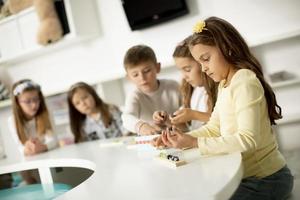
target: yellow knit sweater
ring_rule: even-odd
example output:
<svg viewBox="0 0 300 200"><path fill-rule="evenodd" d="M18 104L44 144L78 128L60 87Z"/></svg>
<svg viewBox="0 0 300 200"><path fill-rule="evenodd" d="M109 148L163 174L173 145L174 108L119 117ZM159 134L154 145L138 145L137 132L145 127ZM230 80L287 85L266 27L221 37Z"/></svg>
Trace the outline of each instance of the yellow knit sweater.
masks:
<svg viewBox="0 0 300 200"><path fill-rule="evenodd" d="M224 153L241 152L244 166L244 178L252 176L259 177L265 177L274 173L280 169L285 165L285 161L278 149L278 145L274 134L271 127L266 100L264 94L264 90L259 80L252 71L245 69L239 69L234 75L229 86L224 88L224 80L220 83L217 102L211 117L208 123L200 129L188 132L193 136L198 138L198 146L202 155L211 155Z"/></svg>

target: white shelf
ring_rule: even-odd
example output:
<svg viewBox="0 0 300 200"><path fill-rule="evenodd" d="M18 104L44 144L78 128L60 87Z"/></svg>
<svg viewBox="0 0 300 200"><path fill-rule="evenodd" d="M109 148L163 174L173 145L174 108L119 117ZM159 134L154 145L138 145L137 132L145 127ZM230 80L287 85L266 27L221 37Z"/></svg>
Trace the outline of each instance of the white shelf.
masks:
<svg viewBox="0 0 300 200"><path fill-rule="evenodd" d="M62 39L52 44L45 46L39 45L36 40L36 35L40 25L40 21L33 6L17 14L8 17L0 21L0 65L7 66L8 63L15 63L34 58L40 55L47 55L48 52L65 48L67 45L74 44L94 38L99 35L99 25L96 19L97 15L95 8L95 4L94 0L77 1L73 0L58 0L58 2L63 2L65 15L66 13L65 19L68 23L69 32L64 35Z"/></svg>
<svg viewBox="0 0 300 200"><path fill-rule="evenodd" d="M0 64L4 64L3 66L7 66L9 65L4 65L7 63L11 64L20 62L21 61L28 60L36 57L45 55L46 56L48 52L54 52L57 50L63 49L63 48L83 42L93 38L97 35L85 37L77 37L75 38L71 35L65 35L61 40L55 43L47 45L47 47L41 47L39 48L26 50L14 55L13 56L2 59L0 59Z"/></svg>
<svg viewBox="0 0 300 200"><path fill-rule="evenodd" d="M280 125L288 124L291 123L295 123L299 122L300 124L300 113L298 114L296 114L284 115L282 119L278 120L277 124Z"/></svg>
<svg viewBox="0 0 300 200"><path fill-rule="evenodd" d="M110 76L106 77L102 77L102 79L100 76L99 83L100 83L112 81L121 79L126 78L126 74L125 69L123 69L119 71L113 71L113 72ZM168 69L168 68L175 67L175 63L172 61L170 61L165 63L161 66L161 70ZM96 82L95 84L97 84Z"/></svg>
<svg viewBox="0 0 300 200"><path fill-rule="evenodd" d="M283 81L275 83L271 83L271 86L275 89L283 88L285 87L297 85L300 85L300 78L294 78L296 79L286 80L288 81Z"/></svg>
<svg viewBox="0 0 300 200"><path fill-rule="evenodd" d="M11 104L11 100L9 99L1 101L0 102L0 109L6 107L10 106Z"/></svg>
<svg viewBox="0 0 300 200"><path fill-rule="evenodd" d="M258 40L250 41L249 40L248 44L250 48L251 48L263 45L270 43L275 42L286 39L298 36L300 36L300 28L289 32L279 34L271 36L272 37L262 38Z"/></svg>

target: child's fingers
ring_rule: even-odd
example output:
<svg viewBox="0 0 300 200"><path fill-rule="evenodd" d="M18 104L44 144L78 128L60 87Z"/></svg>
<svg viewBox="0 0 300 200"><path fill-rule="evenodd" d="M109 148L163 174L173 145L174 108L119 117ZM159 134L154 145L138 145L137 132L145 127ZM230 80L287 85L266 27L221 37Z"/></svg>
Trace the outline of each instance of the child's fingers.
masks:
<svg viewBox="0 0 300 200"><path fill-rule="evenodd" d="M155 114L154 116L153 114L153 119L159 121L163 120L163 119L159 114Z"/></svg>
<svg viewBox="0 0 300 200"><path fill-rule="evenodd" d="M174 124L182 123L181 120L181 115L176 115L176 116L171 118L171 123Z"/></svg>
<svg viewBox="0 0 300 200"><path fill-rule="evenodd" d="M159 111L159 116L162 121L165 121L167 118L167 112L165 111L161 111L160 113Z"/></svg>
<svg viewBox="0 0 300 200"><path fill-rule="evenodd" d="M151 142L151 144L156 147L162 146L163 144L161 137L160 136L156 138L154 138Z"/></svg>
<svg viewBox="0 0 300 200"><path fill-rule="evenodd" d="M150 142L151 145L156 147L157 146L157 142L158 138L159 137L152 139Z"/></svg>
<svg viewBox="0 0 300 200"><path fill-rule="evenodd" d="M169 132L168 134L167 132L167 139L172 146L172 147L176 147L177 145L176 135L175 134L177 133L173 133Z"/></svg>
<svg viewBox="0 0 300 200"><path fill-rule="evenodd" d="M166 131L163 131L161 137L162 141L164 144L165 145L169 147L171 146L171 143L168 141Z"/></svg>
<svg viewBox="0 0 300 200"><path fill-rule="evenodd" d="M181 114L182 112L182 110L178 110L174 112L173 115L176 115L174 116Z"/></svg>
<svg viewBox="0 0 300 200"><path fill-rule="evenodd" d="M157 132L161 132L161 127L160 127L155 124L152 125L152 126L157 134Z"/></svg>

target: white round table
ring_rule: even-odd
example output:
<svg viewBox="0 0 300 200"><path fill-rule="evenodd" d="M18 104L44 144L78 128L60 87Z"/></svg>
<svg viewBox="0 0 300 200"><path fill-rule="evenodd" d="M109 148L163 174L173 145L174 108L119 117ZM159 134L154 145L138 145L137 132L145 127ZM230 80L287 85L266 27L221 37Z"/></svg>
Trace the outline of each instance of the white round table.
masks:
<svg viewBox="0 0 300 200"><path fill-rule="evenodd" d="M172 199L173 200L216 199L228 199L233 193L238 186L242 178L242 162L240 153L229 154L210 157L200 157L187 162L189 163L175 169L169 168L154 160L153 157L137 153L136 150L126 148L126 146L105 147L100 147L100 143L106 141L94 141L63 147L31 157L21 159L7 158L0 161L0 174L2 174L30 169L39 169L42 183L52 183L51 174L49 169L53 167L75 167L86 168L94 171L91 177L58 198L59 199L68 199L72 200L77 199L94 199L117 200L123 199L164 200Z"/></svg>

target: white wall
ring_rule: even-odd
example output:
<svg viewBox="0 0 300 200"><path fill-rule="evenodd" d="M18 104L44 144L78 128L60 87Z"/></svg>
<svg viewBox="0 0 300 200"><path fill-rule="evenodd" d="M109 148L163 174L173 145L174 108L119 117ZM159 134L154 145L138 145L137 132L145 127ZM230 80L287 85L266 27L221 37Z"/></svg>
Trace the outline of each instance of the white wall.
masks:
<svg viewBox="0 0 300 200"><path fill-rule="evenodd" d="M130 46L141 43L149 45L154 49L163 66L174 66L171 55L176 44L191 33L192 27L197 20L214 15L230 21L243 35L250 45L256 45L284 35L300 29L300 0L294 0L242 0L186 0L191 11L190 14L168 22L142 30L132 32L129 27L120 0L97 0L98 20L100 29L99 37L84 43L76 44L54 52L53 51L41 56L17 63L9 64L4 68L0 65L0 79L11 83L23 78L30 78L41 84L45 94L51 94L67 90L72 83L79 81L85 81L89 83L98 83L104 80L108 80L112 77L118 77L124 74L122 63L123 55ZM300 35L291 38L254 47L252 49L263 65L266 72L273 72L284 69L291 71L300 76ZM124 96L132 87L125 78L107 82L99 85L98 90L107 101L120 105L124 103ZM294 90L285 90L277 91L279 101L285 113L300 113L300 95L299 86ZM164 68L160 77L169 77L180 80L180 76L175 68ZM0 120L2 133L8 134L5 125L9 110L1 108ZM6 146L12 146L8 140Z"/></svg>
<svg viewBox="0 0 300 200"><path fill-rule="evenodd" d="M150 45L155 51L159 60L165 65L172 65L172 60L171 55L174 47L178 42L191 33L192 27L197 20L202 19L207 16L215 15L227 19L238 28L250 44L254 44L262 40L267 39L275 34L279 35L300 28L300 1L296 0L289 0L285 1L277 0L246 0L242 1L236 0L225 0L221 1L215 0L187 0L188 6L191 10L190 14L172 21L143 30L132 32L129 27L120 0L98 0L96 2L98 13L98 18L100 29L99 37L86 43L78 44L32 59L18 63L8 64L6 72L12 82L16 81L23 78L31 78L42 85L45 94L49 94L60 92L67 89L69 85L77 81L86 81L90 83L96 83L113 76L124 73L122 66L123 55L130 46L140 43L144 43ZM286 65L296 62L293 66L297 66L299 62L294 56L286 55L285 60L281 62ZM299 37L294 45L295 51L300 51ZM279 57L280 52L272 55L271 63L274 57Z"/></svg>

